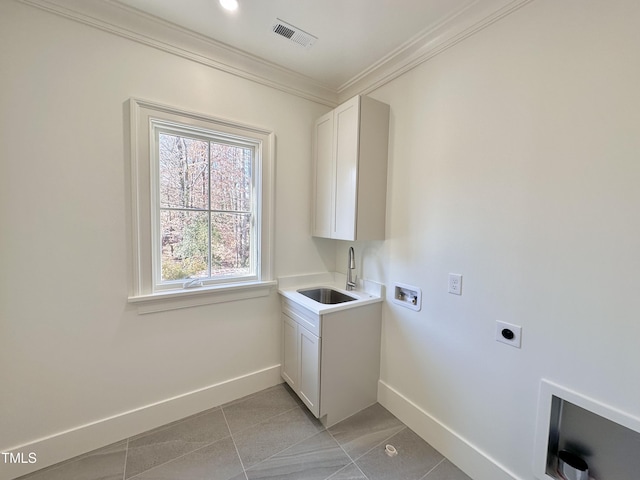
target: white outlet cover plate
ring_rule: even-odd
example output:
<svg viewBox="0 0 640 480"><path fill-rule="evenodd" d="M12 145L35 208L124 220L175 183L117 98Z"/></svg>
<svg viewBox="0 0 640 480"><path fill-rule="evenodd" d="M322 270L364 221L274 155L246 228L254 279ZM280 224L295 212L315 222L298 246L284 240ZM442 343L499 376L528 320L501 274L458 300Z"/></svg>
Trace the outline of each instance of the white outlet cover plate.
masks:
<svg viewBox="0 0 640 480"><path fill-rule="evenodd" d="M448 293L456 295L462 295L462 275L460 274L449 273L448 280Z"/></svg>
<svg viewBox="0 0 640 480"><path fill-rule="evenodd" d="M520 326L500 321L496 321L496 326L495 337L496 341L507 344L516 348L521 348L522 327ZM511 339L505 337L502 333L504 329L509 330L513 333L513 338Z"/></svg>

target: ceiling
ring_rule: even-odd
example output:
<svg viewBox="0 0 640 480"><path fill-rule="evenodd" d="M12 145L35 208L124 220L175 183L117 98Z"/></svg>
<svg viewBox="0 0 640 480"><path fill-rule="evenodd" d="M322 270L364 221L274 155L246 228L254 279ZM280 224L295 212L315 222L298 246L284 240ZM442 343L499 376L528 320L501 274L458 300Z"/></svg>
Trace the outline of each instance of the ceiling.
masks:
<svg viewBox="0 0 640 480"><path fill-rule="evenodd" d="M419 35L441 23L476 1L474 0L239 0L239 9L232 12L223 9L217 0L118 0L119 2L241 50L314 79L329 87L337 90L350 80ZM272 28L277 18L319 38L309 49L274 33Z"/></svg>
<svg viewBox="0 0 640 480"><path fill-rule="evenodd" d="M17 0L124 37L299 96L332 106L356 94L366 94L460 41L465 39L533 0L238 0L240 6L234 13L223 9L217 0ZM313 45L306 48L274 33L273 26L280 19L318 38Z"/></svg>

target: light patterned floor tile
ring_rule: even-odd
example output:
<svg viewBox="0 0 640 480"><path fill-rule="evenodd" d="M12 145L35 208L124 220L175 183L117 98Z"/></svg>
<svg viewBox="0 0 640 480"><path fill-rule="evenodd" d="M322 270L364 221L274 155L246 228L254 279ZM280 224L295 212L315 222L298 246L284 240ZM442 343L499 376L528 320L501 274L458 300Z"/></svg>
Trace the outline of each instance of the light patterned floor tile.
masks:
<svg viewBox="0 0 640 480"><path fill-rule="evenodd" d="M441 461L444 457L410 429L406 428L384 443L393 445L398 452L396 456L388 456L385 452L385 445L380 445L363 456L355 462L366 476L371 480L420 480Z"/></svg>
<svg viewBox="0 0 640 480"><path fill-rule="evenodd" d="M323 430L322 425L308 413L299 408L297 408L272 418L260 424L243 430L234 436L240 457L246 469L247 468L260 462Z"/></svg>
<svg viewBox="0 0 640 480"><path fill-rule="evenodd" d="M330 432L351 458L355 460L379 444L405 428L404 424L379 404L375 404L350 417L329 428Z"/></svg>
<svg viewBox="0 0 640 480"><path fill-rule="evenodd" d="M323 431L262 462L247 470L248 480L266 480L276 478L282 480L323 480L349 464L350 460L343 450L328 432Z"/></svg>
<svg viewBox="0 0 640 480"><path fill-rule="evenodd" d="M426 480L470 480L472 479L449 461L445 459L423 479Z"/></svg>
<svg viewBox="0 0 640 480"><path fill-rule="evenodd" d="M228 437L210 445L185 455L181 457L146 471L136 476L131 480L230 480L239 475L244 476L242 466L237 455L232 438Z"/></svg>
<svg viewBox="0 0 640 480"><path fill-rule="evenodd" d="M327 429L309 413L292 391L282 384L224 405L158 428L23 477L16 480L320 480L472 480L447 460L378 403ZM387 456L384 451L385 444L393 444L399 453L394 457Z"/></svg>
<svg viewBox="0 0 640 480"><path fill-rule="evenodd" d="M299 402L292 396L292 392L282 385L278 385L257 394L251 396L245 400L233 402L222 407L230 429L234 434L244 429L267 420L299 406Z"/></svg>
<svg viewBox="0 0 640 480"><path fill-rule="evenodd" d="M139 436L129 442L126 465L126 479L205 446L230 435L221 409L216 409L202 415L190 417L181 422L172 424L169 428L153 430L151 434Z"/></svg>
<svg viewBox="0 0 640 480"><path fill-rule="evenodd" d="M127 442L126 440L94 451L54 466L46 468L32 474L20 477L19 480L122 480L124 472L124 466Z"/></svg>
<svg viewBox="0 0 640 480"><path fill-rule="evenodd" d="M337 472L326 480L367 480L366 476L362 472L353 462L344 468Z"/></svg>

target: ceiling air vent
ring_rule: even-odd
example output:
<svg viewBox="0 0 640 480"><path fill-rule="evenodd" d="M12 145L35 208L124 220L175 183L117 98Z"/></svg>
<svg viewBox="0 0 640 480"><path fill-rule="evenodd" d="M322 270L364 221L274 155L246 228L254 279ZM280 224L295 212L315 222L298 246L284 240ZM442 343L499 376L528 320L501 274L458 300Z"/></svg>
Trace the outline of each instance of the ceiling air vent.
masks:
<svg viewBox="0 0 640 480"><path fill-rule="evenodd" d="M290 24L279 19L277 19L272 28L273 32L303 47L310 48L318 38Z"/></svg>

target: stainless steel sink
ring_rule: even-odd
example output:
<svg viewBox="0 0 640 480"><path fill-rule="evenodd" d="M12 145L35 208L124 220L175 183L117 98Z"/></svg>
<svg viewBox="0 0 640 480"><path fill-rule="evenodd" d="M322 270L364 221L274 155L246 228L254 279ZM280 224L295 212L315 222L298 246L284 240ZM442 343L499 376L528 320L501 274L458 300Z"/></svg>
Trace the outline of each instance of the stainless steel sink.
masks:
<svg viewBox="0 0 640 480"><path fill-rule="evenodd" d="M357 299L338 291L328 288L314 288L310 289L298 290L299 293L317 302L324 304L336 304L353 301Z"/></svg>

